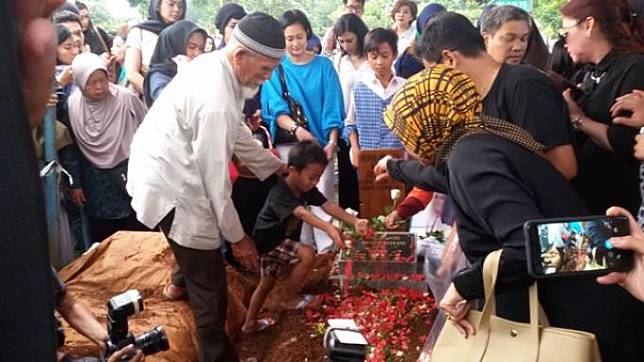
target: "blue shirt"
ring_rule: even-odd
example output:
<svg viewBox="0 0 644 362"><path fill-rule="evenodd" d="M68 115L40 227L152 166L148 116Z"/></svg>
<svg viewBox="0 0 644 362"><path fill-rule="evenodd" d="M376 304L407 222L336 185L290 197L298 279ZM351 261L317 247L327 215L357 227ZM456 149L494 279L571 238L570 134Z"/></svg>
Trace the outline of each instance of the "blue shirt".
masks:
<svg viewBox="0 0 644 362"><path fill-rule="evenodd" d="M341 133L344 119L344 108L342 92L340 82L332 63L329 59L316 55L311 61L305 64L293 64L286 55L281 62L288 90L292 98L300 104L308 122L308 129L322 145L327 145L330 131L335 128ZM277 127L277 119L280 115L291 114L287 103L282 94L282 90L277 67L271 77L262 87L261 94L262 117L270 126L271 135L275 138Z"/></svg>

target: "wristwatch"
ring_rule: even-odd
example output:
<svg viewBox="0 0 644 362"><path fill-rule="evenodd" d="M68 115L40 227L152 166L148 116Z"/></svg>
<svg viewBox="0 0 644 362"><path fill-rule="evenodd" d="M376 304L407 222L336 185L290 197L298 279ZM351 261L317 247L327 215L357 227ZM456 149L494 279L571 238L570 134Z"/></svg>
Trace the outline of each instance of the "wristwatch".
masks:
<svg viewBox="0 0 644 362"><path fill-rule="evenodd" d="M288 132L291 136L295 136L297 130L300 126L296 124L294 124L288 131Z"/></svg>

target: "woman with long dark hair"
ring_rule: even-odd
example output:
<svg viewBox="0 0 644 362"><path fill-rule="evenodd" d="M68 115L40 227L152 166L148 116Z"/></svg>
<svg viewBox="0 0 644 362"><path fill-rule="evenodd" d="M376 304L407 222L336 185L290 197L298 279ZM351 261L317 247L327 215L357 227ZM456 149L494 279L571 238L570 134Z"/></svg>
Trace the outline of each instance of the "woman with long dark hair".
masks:
<svg viewBox="0 0 644 362"><path fill-rule="evenodd" d="M573 125L577 131L578 139L576 150L579 164L579 172L573 184L593 214L602 214L609 206L620 205L635 214L641 203L639 188L639 163L632 154L638 129L614 124L610 110L616 99L637 89L644 89L644 35L642 23L626 0L571 0L562 7L563 23L562 37L566 40L566 48L575 64L589 64L572 80L575 84L580 83L586 94L575 100L570 89L564 93Z"/></svg>
<svg viewBox="0 0 644 362"><path fill-rule="evenodd" d="M353 85L357 79L370 69L365 57L364 50L364 38L369 30L359 16L349 13L341 16L336 23L334 29L341 51L334 56L333 63L339 77L342 86L345 114L349 104L349 98Z"/></svg>

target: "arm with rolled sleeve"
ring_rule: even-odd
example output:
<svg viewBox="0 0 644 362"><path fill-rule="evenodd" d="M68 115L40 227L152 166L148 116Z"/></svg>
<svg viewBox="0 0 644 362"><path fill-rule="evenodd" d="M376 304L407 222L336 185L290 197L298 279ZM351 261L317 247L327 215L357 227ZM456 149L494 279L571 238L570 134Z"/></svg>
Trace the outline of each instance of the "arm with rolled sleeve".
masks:
<svg viewBox="0 0 644 362"><path fill-rule="evenodd" d="M234 146L234 155L243 162L244 166L251 170L260 180L264 180L279 170L284 164L268 150L258 145L255 139L247 126L239 122L237 137Z"/></svg>

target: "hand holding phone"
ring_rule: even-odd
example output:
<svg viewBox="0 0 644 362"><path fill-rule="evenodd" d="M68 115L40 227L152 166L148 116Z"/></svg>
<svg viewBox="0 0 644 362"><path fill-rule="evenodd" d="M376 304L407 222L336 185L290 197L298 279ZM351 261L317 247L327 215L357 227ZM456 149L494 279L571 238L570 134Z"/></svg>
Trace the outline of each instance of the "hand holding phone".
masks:
<svg viewBox="0 0 644 362"><path fill-rule="evenodd" d="M593 217L534 220L526 222L524 226L528 259L528 270L535 278L570 275L576 275L582 273L606 273L612 271L626 271L631 269L633 264L633 251L618 249L611 242L611 238L629 235L629 220L623 216L591 216Z"/></svg>
<svg viewBox="0 0 644 362"><path fill-rule="evenodd" d="M551 80L555 86L560 92L564 92L565 90L570 89L574 100L577 100L586 95L586 92L566 78L555 72L551 70L546 72L547 75Z"/></svg>
<svg viewBox="0 0 644 362"><path fill-rule="evenodd" d="M644 233L634 218L629 212L622 208L616 207L612 207L606 211L608 216L624 216L628 218L630 229L630 235L624 237L614 238L610 241L614 246L623 249L632 250L634 253L634 261L633 268L628 272L614 272L596 279L601 284L618 284L624 288L632 295L641 301L644 301Z"/></svg>

